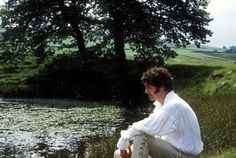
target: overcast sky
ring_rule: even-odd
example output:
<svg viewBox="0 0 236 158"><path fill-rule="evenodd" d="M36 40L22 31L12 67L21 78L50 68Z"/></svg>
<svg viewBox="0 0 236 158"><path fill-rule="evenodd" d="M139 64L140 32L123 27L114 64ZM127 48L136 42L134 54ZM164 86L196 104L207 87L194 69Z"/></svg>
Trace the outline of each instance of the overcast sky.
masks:
<svg viewBox="0 0 236 158"><path fill-rule="evenodd" d="M214 20L210 23L209 27L213 32L213 34L211 38L209 38L211 41L208 45L220 47L225 46L229 47L230 46L235 45L236 47L236 0L211 0L208 7L208 11L210 12L210 17L214 18Z"/></svg>
<svg viewBox="0 0 236 158"><path fill-rule="evenodd" d="M212 41L206 45L209 45L219 47L225 46L230 47L228 46L235 45L236 47L236 0L210 0L210 2L207 10L210 12L210 17L214 18L214 20L210 23L209 28L209 29L213 31L213 36L208 39ZM0 4L1 4L5 1L4 0L0 0Z"/></svg>

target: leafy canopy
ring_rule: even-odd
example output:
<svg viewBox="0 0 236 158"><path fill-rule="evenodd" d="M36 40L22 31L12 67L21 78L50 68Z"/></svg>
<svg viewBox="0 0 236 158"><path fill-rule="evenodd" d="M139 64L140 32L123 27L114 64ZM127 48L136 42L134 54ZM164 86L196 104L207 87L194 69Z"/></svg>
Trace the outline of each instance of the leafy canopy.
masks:
<svg viewBox="0 0 236 158"><path fill-rule="evenodd" d="M170 44L179 47L184 47L193 41L198 47L202 43L208 42L207 37L212 35L211 31L206 28L211 20L206 10L208 4L207 0L111 0L18 0L8 0L5 6L1 8L0 12L1 26L6 29L4 36L4 44L1 44L1 53L12 47L11 52L18 54L33 52L38 56L42 58L46 55L55 51L51 44L63 45L63 40L68 39L73 40L66 46L70 48L77 46L80 53L85 53L92 50L100 55L108 52L113 54L118 52L114 49L118 43L121 47L125 44L130 45L131 49L137 53L134 59L139 60L157 61L162 64L165 59L176 56L176 53L169 48Z"/></svg>

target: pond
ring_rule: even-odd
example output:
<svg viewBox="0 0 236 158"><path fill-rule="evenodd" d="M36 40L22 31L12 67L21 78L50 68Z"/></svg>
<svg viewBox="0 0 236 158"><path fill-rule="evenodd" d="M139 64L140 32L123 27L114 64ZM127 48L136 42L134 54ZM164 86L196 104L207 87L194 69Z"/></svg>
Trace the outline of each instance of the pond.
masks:
<svg viewBox="0 0 236 158"><path fill-rule="evenodd" d="M99 148L99 143L103 142L105 137L109 143L111 143L114 148L121 128L125 128L134 121L136 121L146 116L148 112L148 108L144 108L126 109L106 103L86 102L71 100L33 99L5 99L0 102L0 157L18 157L31 158L35 157L39 158L48 157L62 157L60 158L69 157L93 157L91 153L97 148ZM109 142L112 138L114 142ZM103 155L103 157L109 157L104 155Z"/></svg>

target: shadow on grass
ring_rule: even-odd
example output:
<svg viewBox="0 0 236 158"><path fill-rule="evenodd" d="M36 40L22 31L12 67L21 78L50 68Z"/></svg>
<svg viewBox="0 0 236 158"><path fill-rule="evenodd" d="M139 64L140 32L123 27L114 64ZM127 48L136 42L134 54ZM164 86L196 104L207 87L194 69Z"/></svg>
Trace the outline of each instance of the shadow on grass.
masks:
<svg viewBox="0 0 236 158"><path fill-rule="evenodd" d="M224 67L218 66L209 66L191 65L185 65L179 64L177 65L168 65L167 67L172 74L175 84L175 88L176 90L180 90L186 88L194 88L192 87L200 88L201 83L204 83L205 80L208 79L215 70L221 69Z"/></svg>

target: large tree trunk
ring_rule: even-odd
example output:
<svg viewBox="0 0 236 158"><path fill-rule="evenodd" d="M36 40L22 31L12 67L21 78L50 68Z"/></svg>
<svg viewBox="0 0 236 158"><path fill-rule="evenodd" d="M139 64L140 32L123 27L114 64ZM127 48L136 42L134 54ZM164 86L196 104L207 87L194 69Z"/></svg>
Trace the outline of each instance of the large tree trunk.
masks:
<svg viewBox="0 0 236 158"><path fill-rule="evenodd" d="M85 54L86 52L85 40L84 39L83 34L79 27L79 21L81 20L78 20L77 15L78 13L71 12L71 8L70 8L66 6L65 7L64 0L60 0L58 4L59 4L60 9L62 12L62 14L64 18L71 26L73 31L72 36L76 39L78 47L80 53Z"/></svg>
<svg viewBox="0 0 236 158"><path fill-rule="evenodd" d="M73 21L70 21L70 23L72 27L72 28L74 31L74 38L76 39L78 47L80 53L84 54L86 53L86 49L85 42L82 32L79 28L77 23Z"/></svg>
<svg viewBox="0 0 236 158"><path fill-rule="evenodd" d="M120 11L115 11L117 12L113 12L112 17L113 15L113 33L114 43L114 47L116 62L115 70L118 74L119 78L121 82L121 85L119 90L121 98L122 104L125 106L129 106L130 104L130 92L129 85L128 68L125 51L124 48L125 47L124 42L124 25L122 17L119 12Z"/></svg>

